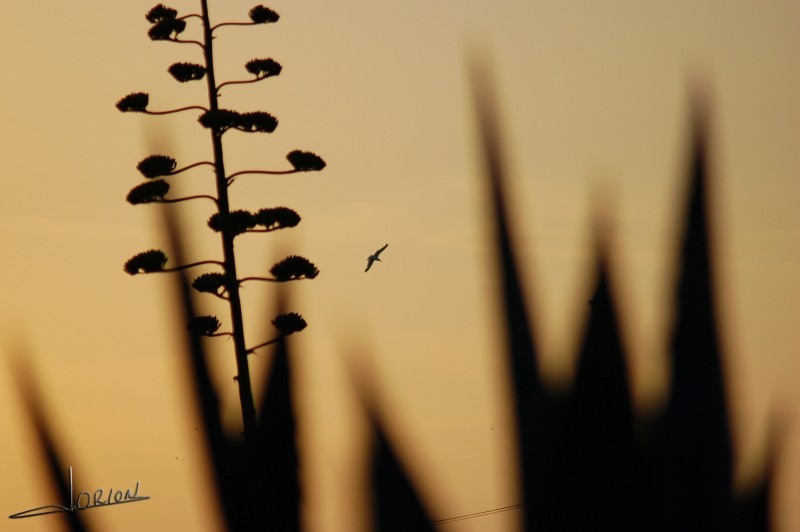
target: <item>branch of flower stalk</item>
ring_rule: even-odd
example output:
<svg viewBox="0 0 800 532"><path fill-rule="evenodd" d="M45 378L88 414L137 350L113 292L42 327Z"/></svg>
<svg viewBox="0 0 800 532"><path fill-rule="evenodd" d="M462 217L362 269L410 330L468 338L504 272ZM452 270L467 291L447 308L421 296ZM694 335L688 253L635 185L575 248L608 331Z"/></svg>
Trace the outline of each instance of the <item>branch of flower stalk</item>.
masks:
<svg viewBox="0 0 800 532"><path fill-rule="evenodd" d="M218 205L218 201L215 197L208 195L194 195L191 196L173 199L165 199L163 198L159 200L153 201L153 203L176 203L196 199L208 199L212 201Z"/></svg>
<svg viewBox="0 0 800 532"><path fill-rule="evenodd" d="M225 270L225 265L223 262L212 260L201 261L172 268L165 268L168 258L166 254L162 251L157 249L147 251L138 253L125 262L124 269L128 274L133 275L144 273L162 273L179 271L200 265L212 264L220 266Z"/></svg>
<svg viewBox="0 0 800 532"><path fill-rule="evenodd" d="M202 265L207 265L211 264L220 266L224 267L224 263L220 261L210 260L206 260L170 268L166 268L146 273L167 273L179 271Z"/></svg>
<svg viewBox="0 0 800 532"><path fill-rule="evenodd" d="M248 355L253 353L257 349L273 344L288 336L283 334L273 339L257 345L250 348L246 351Z"/></svg>
<svg viewBox="0 0 800 532"><path fill-rule="evenodd" d="M223 290L222 292L218 292L204 291L203 293L211 295L225 301L229 301L229 298L225 295L225 291ZM232 332L231 335L233 334Z"/></svg>
<svg viewBox="0 0 800 532"><path fill-rule="evenodd" d="M166 175L175 175L195 167L203 165L214 166L214 163L209 161L201 161L171 172Z"/></svg>
<svg viewBox="0 0 800 532"><path fill-rule="evenodd" d="M220 23L211 27L212 34L216 29L226 26L246 26L261 25L253 22L223 22L225 23Z"/></svg>
<svg viewBox="0 0 800 532"><path fill-rule="evenodd" d="M208 337L220 337L224 336L233 337L233 333L231 332L219 332L221 333L216 333L203 335L203 336Z"/></svg>
<svg viewBox="0 0 800 532"><path fill-rule="evenodd" d="M304 280L308 279L308 277L296 277L288 279L269 278L259 277L246 277L238 280L238 284L242 285L241 284L246 281L254 281L277 282L284 282Z"/></svg>
<svg viewBox="0 0 800 532"><path fill-rule="evenodd" d="M225 301L229 301L229 299L224 293L212 292L205 292L207 293ZM231 335L234 333L230 333Z"/></svg>
<svg viewBox="0 0 800 532"><path fill-rule="evenodd" d="M246 84L253 83L267 79L267 78L271 76L267 76L263 77L259 77L251 79L246 80L242 80L228 81L223 83L216 87L217 94L220 96L220 89L226 85L242 84Z"/></svg>
<svg viewBox="0 0 800 532"><path fill-rule="evenodd" d="M263 229L248 229L243 233L265 233L277 231L287 228L283 226L278 226L278 227Z"/></svg>
<svg viewBox="0 0 800 532"><path fill-rule="evenodd" d="M229 187L233 182L235 177L242 175L249 174L281 175L285 175L297 173L301 173L301 170L293 169L292 170L276 171L254 170L250 170L240 171L232 174L227 177L227 183Z"/></svg>
<svg viewBox="0 0 800 532"><path fill-rule="evenodd" d="M303 317L296 313L288 313L279 315L272 321L273 325L279 330L279 336L273 339L249 348L246 352L248 355L252 353L257 349L270 345L290 335L305 329L307 325Z"/></svg>
<svg viewBox="0 0 800 532"><path fill-rule="evenodd" d="M325 168L326 164L322 158L313 153L299 150L292 150L286 157L289 162L293 166L292 170L275 171L255 170L247 170L234 173L227 177L227 185L230 186L236 176L247 174L283 175L303 172L319 171ZM126 98L131 98L137 96L135 93Z"/></svg>
<svg viewBox="0 0 800 532"><path fill-rule="evenodd" d="M206 112L209 110L204 107L200 106L189 106L181 108L165 111L150 111L146 110L138 111L145 114L152 115L161 115L172 114L189 110L200 110Z"/></svg>
<svg viewBox="0 0 800 532"><path fill-rule="evenodd" d="M160 39L163 41L167 41L175 43L184 44L194 44L200 46L202 50L206 47L200 42L195 40L183 40L176 38L169 38L167 39Z"/></svg>
<svg viewBox="0 0 800 532"><path fill-rule="evenodd" d="M179 17L176 18L179 20L185 20L191 18L198 18L202 20L202 16L200 14L196 14L195 13L187 15L186 15Z"/></svg>

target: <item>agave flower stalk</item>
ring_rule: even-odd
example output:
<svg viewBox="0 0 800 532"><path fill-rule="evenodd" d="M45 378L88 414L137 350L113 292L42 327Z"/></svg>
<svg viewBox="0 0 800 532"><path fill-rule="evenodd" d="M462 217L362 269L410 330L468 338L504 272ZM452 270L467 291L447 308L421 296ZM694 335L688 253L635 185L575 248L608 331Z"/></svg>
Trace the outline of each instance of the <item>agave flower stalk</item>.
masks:
<svg viewBox="0 0 800 532"><path fill-rule="evenodd" d="M211 26L207 0L200 0L201 12L179 17L176 9L159 4L147 13L146 18L152 25L148 34L152 40L197 45L203 50L203 64L180 62L169 67L168 72L179 84L205 80L208 93L208 106L194 105L166 111L149 111L149 94L144 92L130 93L115 104L120 111L159 115L193 110L202 111L198 122L210 132L213 158L178 168L176 160L167 155L152 155L139 162L137 169L147 180L131 190L126 199L133 205L156 203L175 203L198 199L212 200L217 210L208 220L208 226L221 235L222 261L209 260L168 268L166 254L157 249L137 254L125 263L125 271L130 274L174 272L202 265L219 265L223 271L200 274L192 283L192 288L201 293L212 295L227 302L230 311L231 331L217 332L221 325L217 316L197 316L190 321L188 328L193 335L207 337L225 336L233 339L237 373L233 380L238 384L245 440L251 445L257 434L257 420L247 356L255 350L271 344L306 327L306 323L297 313L281 314L272 322L279 332L279 337L250 347L246 346L240 286L243 282L255 280L281 282L315 278L319 272L315 265L303 257L292 255L272 266L269 277L251 276L239 279L234 250L234 237L246 233L265 233L296 226L301 219L297 213L286 207L263 208L256 212L231 208L228 189L237 176L248 174L283 175L322 170L326 163L314 153L294 149L286 157L292 168L284 170L244 170L227 176L222 143L222 135L232 129L247 133L271 133L277 128L278 119L264 111L241 112L219 107L220 90L223 86L258 82L280 74L282 66L273 59L252 59L244 67L254 78L217 83L214 60L214 31L224 26L250 26L277 22L279 15L265 6L257 5L248 12L250 22L226 22ZM199 166L211 166L214 171L216 195L195 195L173 198L167 196L170 186L166 178ZM200 19L202 26L202 40L183 40L178 38L186 28L188 19Z"/></svg>
<svg viewBox="0 0 800 532"><path fill-rule="evenodd" d="M244 435L247 442L253 442L257 433L257 420L245 342L242 308L238 286L231 286L227 293L231 316L234 346L237 369L239 397L242 410ZM219 111L218 96L214 64L212 27L211 26L207 0L201 0L201 14L203 29L203 49L210 111ZM211 139L212 143L218 205L221 220L223 227L229 216L230 210L221 135L212 130ZM228 231L221 231L225 273L231 278L236 279L237 275L234 247L234 235Z"/></svg>

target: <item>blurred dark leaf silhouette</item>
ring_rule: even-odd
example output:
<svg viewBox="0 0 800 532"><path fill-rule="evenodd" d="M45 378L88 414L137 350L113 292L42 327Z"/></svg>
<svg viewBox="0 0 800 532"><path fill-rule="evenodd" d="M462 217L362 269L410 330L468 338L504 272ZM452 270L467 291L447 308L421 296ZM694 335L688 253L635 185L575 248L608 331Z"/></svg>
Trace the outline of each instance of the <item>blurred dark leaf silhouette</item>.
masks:
<svg viewBox="0 0 800 532"><path fill-rule="evenodd" d="M717 324L713 260L713 234L710 227L709 109L697 99L692 110L687 193L681 245L677 256L674 319L670 348L671 375L668 400L661 415L638 420L634 415L621 322L613 288L608 234L596 233L595 289L592 295L571 392L559 395L545 387L537 365L537 341L514 245L498 112L489 69L476 61L470 72L490 207L506 347L500 354L507 376L518 455L518 480L525 531L761 532L771 530L771 498L782 431L772 430L763 480L746 493L734 494L732 482L732 447L722 345ZM264 383L254 440L245 445L244 437L225 433L201 337L216 334L221 322L214 316L198 315L185 271L176 276L175 297L185 329L182 356L191 381L192 398L202 420L203 438L226 528L232 531L262 530L292 532L302 530L303 488L299 472L298 425L292 361L296 355L285 337L306 328L305 319L291 311L279 292L279 314L271 323L280 333ZM404 462L415 450L399 448L390 437L388 411L379 407L372 383L360 373L353 383L367 415L374 441L368 456L375 526L382 532L422 532L436 530L428 506ZM25 366L16 367L21 392L61 498L70 498L64 478L67 469L45 420L38 393ZM244 233L260 224L266 229L295 226L300 217L290 209L279 207L252 213L237 209L211 219L210 227L229 233ZM272 115L215 110L203 116L204 125L220 132L232 127L253 131L272 128ZM284 281L316 277L320 271L306 258L292 255L272 266L273 280ZM190 283L196 291L224 297L237 281L220 273L205 273ZM129 274L163 271L167 255L156 249L133 256L124 267ZM176 218L164 210L171 257L183 265L185 255ZM172 173L176 161L165 156L153 156L139 163L142 173L150 178ZM296 171L321 170L326 164L314 153L294 151L287 157ZM167 37L175 32L175 11L158 5L148 16L155 25L172 25ZM120 110L134 111L146 108L147 96L138 92L119 101ZM278 15L261 5L249 12L253 23L275 22ZM67 512L69 531L88 530L75 512ZM185 77L196 79L200 71L186 68ZM267 75L265 62L255 75Z"/></svg>
<svg viewBox="0 0 800 532"><path fill-rule="evenodd" d="M570 402L568 438L564 448L570 450L572 457L564 462L570 465L565 472L573 488L572 499L581 501L582 511L564 514L573 520L569 527L574 530L600 530L631 531L640 529L636 519L637 500L636 453L632 407L625 359L618 327L618 319L610 286L606 245L599 244L598 249L598 286L590 302L591 311L582 346Z"/></svg>
<svg viewBox="0 0 800 532"><path fill-rule="evenodd" d="M724 376L715 310L711 241L709 228L708 205L709 171L708 166L707 109L698 103L693 110L687 208L683 243L681 251L676 301L677 308L671 350L672 372L669 402L665 417L666 442L669 478L669 521L671 530L680 531L723 530L730 521L732 489L731 475L732 459Z"/></svg>
<svg viewBox="0 0 800 532"><path fill-rule="evenodd" d="M634 420L620 329L609 287L606 248L599 247L598 281L571 396L563 397L544 391L536 366L536 346L515 260L503 190L505 179L497 117L490 74L484 65L472 64L471 79L496 228L495 239L502 284L512 402L516 412L522 498L525 506L524 530L562 531L584 530L601 531L647 530L651 531L736 530L732 517L731 444L723 369L714 304L711 237L708 226L707 109L696 105L692 110L692 145L684 238L680 259L675 326L671 348L672 382L668 406L662 418ZM766 483L758 494L740 502L740 507L748 510L756 531L769 522Z"/></svg>
<svg viewBox="0 0 800 532"><path fill-rule="evenodd" d="M169 67L168 72L178 81L184 83L189 81L200 80L205 76L206 70L204 66L198 64L188 63L175 63Z"/></svg>
<svg viewBox="0 0 800 532"><path fill-rule="evenodd" d="M503 305L507 345L506 356L507 370L509 374L518 441L522 498L526 506L524 530L531 531L547 523L549 480L555 478L554 472L543 458L545 450L557 435L558 430L552 430L554 421L546 404L548 400L541 387L536 360L536 346L530 326L530 319L515 260L503 188L506 179L501 150L501 141L491 75L483 64L473 63L471 67L471 84L478 121L478 133L485 163L495 230L494 237L499 271L502 281L501 301ZM542 514L536 511L543 507Z"/></svg>
<svg viewBox="0 0 800 532"><path fill-rule="evenodd" d="M48 468L49 477L58 495L58 501L47 501L51 504L56 504L64 506L71 506L73 502L72 498L73 494L70 489L69 471L70 463L65 462L57 440L47 422L44 407L42 403L42 395L27 362L27 353L21 352L16 354L14 372L19 390L28 415L31 419L40 448ZM58 518L62 524L62 530L69 532L88 532L92 530L81 516L81 512L72 511L60 512ZM50 515L38 519L51 519Z"/></svg>
<svg viewBox="0 0 800 532"><path fill-rule="evenodd" d="M423 502L417 492L393 447L387 437L384 427L377 419L371 418L374 435L372 462L372 483L375 521L379 532L403 532L408 531L433 532L435 528Z"/></svg>
<svg viewBox="0 0 800 532"><path fill-rule="evenodd" d="M362 365L351 366L351 383L365 412L369 426L371 439L367 461L372 503L372 514L375 532L434 531L435 527L427 506L420 494L397 449L388 434L385 420L389 417L381 405L374 373L369 371ZM405 450L413 456L413 450Z"/></svg>
<svg viewBox="0 0 800 532"><path fill-rule="evenodd" d="M299 468L299 457L296 438L296 419L292 393L292 376L290 359L293 355L285 338L281 338L277 344L270 372L265 382L264 393L259 410L258 439L259 480L263 483L262 503L265 509L262 523L265 530L280 530L289 532L300 530L301 490L298 474ZM280 300L279 310L287 306L285 301ZM280 316L289 316L281 312Z"/></svg>
<svg viewBox="0 0 800 532"><path fill-rule="evenodd" d="M777 412L773 411L767 437L764 468L762 474L742 492L738 493L734 500L733 527L733 532L771 532L774 528L774 521L772 509L774 488L778 471L779 458L782 453L787 433L789 429L789 419Z"/></svg>

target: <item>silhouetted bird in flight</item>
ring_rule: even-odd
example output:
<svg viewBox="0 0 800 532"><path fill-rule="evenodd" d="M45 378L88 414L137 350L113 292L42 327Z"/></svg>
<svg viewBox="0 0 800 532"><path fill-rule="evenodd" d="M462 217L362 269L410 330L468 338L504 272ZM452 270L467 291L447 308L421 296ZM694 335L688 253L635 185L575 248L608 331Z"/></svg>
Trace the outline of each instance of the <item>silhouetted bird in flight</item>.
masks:
<svg viewBox="0 0 800 532"><path fill-rule="evenodd" d="M388 244L384 245L384 246L368 257L368 262L367 267L365 270L365 272L369 270L375 261L382 261L380 260L379 256L388 246Z"/></svg>

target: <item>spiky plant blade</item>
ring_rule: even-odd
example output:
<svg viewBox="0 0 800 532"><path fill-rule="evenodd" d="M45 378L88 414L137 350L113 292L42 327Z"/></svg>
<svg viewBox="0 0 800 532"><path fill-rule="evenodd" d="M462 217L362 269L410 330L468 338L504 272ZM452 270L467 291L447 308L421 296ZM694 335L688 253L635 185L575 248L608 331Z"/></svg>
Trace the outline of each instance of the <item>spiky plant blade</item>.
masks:
<svg viewBox="0 0 800 532"><path fill-rule="evenodd" d="M247 471L253 472L254 467L248 467L249 458L243 446L231 443L226 436L222 427L217 396L212 383L200 335L195 331L185 329L184 357L191 383L192 392L203 426L203 433L216 489L221 505L222 514L228 530L235 532L253 530L256 525L254 514L259 510L245 503L245 496L248 492ZM196 314L189 286L189 280L184 272L179 272L175 285L175 300L178 302L182 321L188 324ZM173 256L182 261L184 255L177 223L168 209L164 209L164 223Z"/></svg>
<svg viewBox="0 0 800 532"><path fill-rule="evenodd" d="M372 480L377 530L381 532L434 532L435 528L431 518L388 438L383 427L377 419L372 420L374 435L372 462Z"/></svg>
<svg viewBox="0 0 800 532"><path fill-rule="evenodd" d="M490 192L490 207L493 214L495 247L502 283L501 293L507 342L506 359L507 371L511 380L512 408L517 425L518 453L520 464L520 484L522 500L525 505L524 530L531 531L551 512L548 480L552 479L554 463L544 456L543 449L550 448L557 431L548 431L547 421L553 411L547 408L536 362L536 346L530 325L530 317L519 275L512 242L503 187L506 179L501 152L501 143L497 118L496 102L489 72L473 58L471 73L471 85L478 122L479 140L485 162L485 170Z"/></svg>
<svg viewBox="0 0 800 532"><path fill-rule="evenodd" d="M265 379L265 389L259 410L258 429L259 503L264 508L262 526L266 530L277 530L292 532L300 530L300 516L301 490L299 476L299 452L297 446L297 426L293 394L293 386L291 366L291 354L287 339L283 339L278 342L271 369ZM279 308L283 309L285 304L282 298L279 302Z"/></svg>
<svg viewBox="0 0 800 532"><path fill-rule="evenodd" d="M731 500L731 447L723 366L716 320L708 210L708 169L706 109L696 105L694 109L687 212L679 265L675 323L671 346L672 378L670 398L665 421L668 446L670 501L670 525L672 530L689 531L723 530L729 523Z"/></svg>
<svg viewBox="0 0 800 532"><path fill-rule="evenodd" d="M625 360L617 315L610 287L606 246L600 245L598 253L597 288L590 303L591 312L584 336L571 399L571 410L568 448L571 454L566 472L573 498L581 501L581 512L570 512L564 516L573 530L614 530L619 532L639 530L636 515L637 502L636 451L634 438L633 415Z"/></svg>
<svg viewBox="0 0 800 532"><path fill-rule="evenodd" d="M24 355L18 357L15 368L16 378L25 407L32 422L41 451L45 457L50 479L57 493L62 506L72 505L72 495L69 483L69 465L64 462L57 442L45 418L45 410L41 401L42 393L38 390L30 370L24 361L28 358ZM88 532L92 530L81 516L80 512L69 511L64 513L65 529L71 532Z"/></svg>

